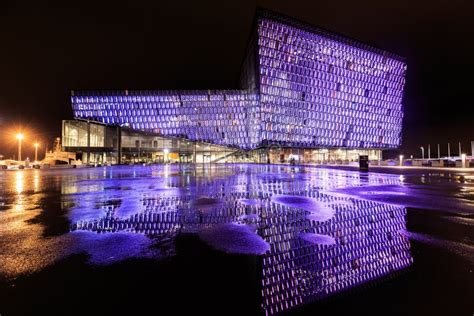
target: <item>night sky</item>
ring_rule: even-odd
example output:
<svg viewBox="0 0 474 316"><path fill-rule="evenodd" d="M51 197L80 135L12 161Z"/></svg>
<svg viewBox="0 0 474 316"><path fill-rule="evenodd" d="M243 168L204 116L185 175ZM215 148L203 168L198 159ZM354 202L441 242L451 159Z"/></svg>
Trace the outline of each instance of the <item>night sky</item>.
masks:
<svg viewBox="0 0 474 316"><path fill-rule="evenodd" d="M170 1L92 1L77 1L0 1L0 154L11 157L16 151L15 133L21 125L25 132L24 155L32 157L33 142L37 141L51 148L54 137L60 136L62 119L72 119L69 97L70 89L237 89L240 70L256 6L264 7L351 37L406 57L408 65L405 99L404 137L401 153L420 155L419 146L442 144L442 154L446 152L446 142L451 141L452 154L457 154L457 141L463 141L463 151L470 153L470 140L474 140L474 17L474 1L416 1L412 0L390 1L354 1L350 0L306 1Z"/></svg>

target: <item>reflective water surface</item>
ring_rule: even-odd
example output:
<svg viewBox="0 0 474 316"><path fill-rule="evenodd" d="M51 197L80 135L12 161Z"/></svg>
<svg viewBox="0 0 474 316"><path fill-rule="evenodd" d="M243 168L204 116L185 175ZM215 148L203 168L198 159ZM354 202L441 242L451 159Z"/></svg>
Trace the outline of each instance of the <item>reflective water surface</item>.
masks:
<svg viewBox="0 0 474 316"><path fill-rule="evenodd" d="M345 312L344 307L357 309L379 297L377 291L398 295L390 300L395 311L416 313L425 308L421 301L430 299L430 293L418 293L420 302L407 294L419 290L444 291L455 283L459 290L443 295L444 302L433 311L455 310L468 311L472 305L474 249L473 216L474 192L470 174L397 174L363 173L345 170L259 165L163 165L146 167L115 167L69 170L29 170L1 173L0 178L0 255L1 295L14 297L4 308L10 313L31 314L37 309L18 302L39 300L47 311L63 310L70 300L95 301L88 294L88 287L99 286L98 295L130 298L123 310L103 304L100 314L119 313L140 301L139 310L153 309L148 292L134 291L152 286L160 297L152 297L157 304L170 305L174 302L200 302L198 311L212 313L240 312L270 315L289 312ZM32 291L47 284L62 303L44 301L43 295ZM444 268L441 280L424 281L416 279L438 273ZM120 294L114 293L116 282L122 285ZM88 279L88 284L81 284L81 278Z"/></svg>

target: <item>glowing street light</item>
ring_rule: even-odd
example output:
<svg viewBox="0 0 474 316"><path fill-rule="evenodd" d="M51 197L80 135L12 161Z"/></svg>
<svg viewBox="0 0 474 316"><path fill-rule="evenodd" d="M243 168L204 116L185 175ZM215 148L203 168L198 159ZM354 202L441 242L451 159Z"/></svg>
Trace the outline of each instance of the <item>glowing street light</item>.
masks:
<svg viewBox="0 0 474 316"><path fill-rule="evenodd" d="M18 133L16 136L16 137L18 140L18 159L19 161L23 160L21 158L21 148L22 140L24 139L24 135L22 133Z"/></svg>
<svg viewBox="0 0 474 316"><path fill-rule="evenodd" d="M36 163L38 159L37 158L37 153L39 145L40 144L36 143L34 144L35 150L35 161Z"/></svg>

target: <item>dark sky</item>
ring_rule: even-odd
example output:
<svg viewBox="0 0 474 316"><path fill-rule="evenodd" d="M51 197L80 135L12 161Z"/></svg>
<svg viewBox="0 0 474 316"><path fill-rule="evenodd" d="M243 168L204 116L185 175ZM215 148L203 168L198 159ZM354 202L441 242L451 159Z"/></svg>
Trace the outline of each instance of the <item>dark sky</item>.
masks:
<svg viewBox="0 0 474 316"><path fill-rule="evenodd" d="M54 137L60 136L61 120L72 118L68 92L73 89L204 89L237 88L240 69L256 6L265 7L374 45L407 57L408 67L405 99L404 140L402 151L405 155L420 154L419 145L442 143L444 152L448 140L452 143L452 153L458 141L463 141L463 149L470 152L469 141L474 139L473 119L474 115L474 1L422 1L410 0L388 1L318 0L264 1L170 1L118 0L109 2L84 0L80 1L0 1L0 154L12 155L17 148L12 135L20 125L26 131L25 148L30 150L35 139L51 147Z"/></svg>

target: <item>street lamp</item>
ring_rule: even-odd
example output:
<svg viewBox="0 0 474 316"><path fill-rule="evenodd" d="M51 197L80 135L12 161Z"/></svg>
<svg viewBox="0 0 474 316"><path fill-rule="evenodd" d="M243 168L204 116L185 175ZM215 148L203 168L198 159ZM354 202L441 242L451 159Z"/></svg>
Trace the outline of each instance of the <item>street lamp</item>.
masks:
<svg viewBox="0 0 474 316"><path fill-rule="evenodd" d="M422 159L424 159L424 148L422 145L420 148L422 152Z"/></svg>
<svg viewBox="0 0 474 316"><path fill-rule="evenodd" d="M400 166L403 166L403 160L404 156L402 155L400 155L399 158L400 162Z"/></svg>
<svg viewBox="0 0 474 316"><path fill-rule="evenodd" d="M22 133L18 133L16 136L16 137L18 140L18 161L19 161L23 160L21 158L21 148L22 140L24 139L24 135Z"/></svg>
<svg viewBox="0 0 474 316"><path fill-rule="evenodd" d="M36 143L34 144L35 150L35 161L36 163L38 159L37 158L37 153L39 145L40 144Z"/></svg>

